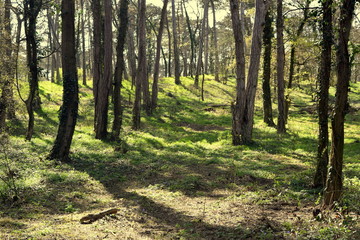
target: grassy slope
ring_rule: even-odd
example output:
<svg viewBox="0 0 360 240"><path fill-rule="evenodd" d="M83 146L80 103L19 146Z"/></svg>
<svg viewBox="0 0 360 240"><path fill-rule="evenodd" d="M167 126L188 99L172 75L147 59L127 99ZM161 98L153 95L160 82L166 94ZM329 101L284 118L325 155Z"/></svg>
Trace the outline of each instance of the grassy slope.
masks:
<svg viewBox="0 0 360 240"><path fill-rule="evenodd" d="M17 202L0 207L0 239L23 239L182 239L250 239L309 238L332 239L338 237L353 239L360 226L355 224L360 212L360 183L359 179L360 161L360 116L355 110L347 116L345 150L345 183L346 189L343 205L338 208L347 214L322 213L316 222L312 217L312 211L319 199L319 194L310 187L315 163L314 158L316 150L317 122L311 97L301 90L294 90L287 135L279 136L274 129L263 124L261 118L261 98L257 97L254 137L255 143L250 146L231 146L231 133L230 102L233 98L234 85L231 81L224 85L208 79L205 84L205 102L200 101L199 90L193 87L191 79L183 78L181 87L174 85L172 78L161 80L159 99L160 106L153 117L142 117L143 129L135 132L131 130L131 105L126 107L122 137L127 143L114 143L95 140L92 128L93 110L92 89L81 85L79 119L72 147L73 164L58 164L46 159L56 132L57 112L61 103L61 86L47 82L41 82L43 109L36 117L36 135L32 142L22 141L25 132L26 118L24 109L19 109L22 114L19 121L12 123L10 143L5 147L10 167L15 169L20 177L16 179L20 198ZM80 225L79 219L89 213L96 213L112 207L120 208L119 213L88 225ZM350 95L352 108L360 109L360 83L352 86ZM1 181L0 185L3 199L13 195ZM124 91L127 102L133 98L131 87L126 83ZM212 104L223 104L228 106L216 107Z"/></svg>

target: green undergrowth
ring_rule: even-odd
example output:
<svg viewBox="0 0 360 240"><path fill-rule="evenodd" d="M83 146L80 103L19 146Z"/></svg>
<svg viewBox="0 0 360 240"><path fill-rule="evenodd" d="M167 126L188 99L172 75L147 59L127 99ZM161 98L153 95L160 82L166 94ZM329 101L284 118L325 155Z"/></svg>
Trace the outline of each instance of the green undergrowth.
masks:
<svg viewBox="0 0 360 240"><path fill-rule="evenodd" d="M214 81L213 76L206 76L203 102L201 98L201 89L194 86L191 78L181 78L182 85L175 85L172 78L161 78L159 89L159 106L151 117L143 113L141 131L131 130L131 106L134 96L134 91L129 82L125 80L123 91L125 109L120 142L101 141L94 138L93 125L94 104L91 86L80 85L80 105L78 121L71 149L72 163L64 164L46 159L57 131L59 108L61 104L61 85L40 81L40 93L42 101L42 110L36 113L34 139L29 142L23 140L26 129L25 110L19 105L20 115L16 121L9 122L10 136L2 138L0 197L3 204L0 213L4 219L0 221L0 226L13 236L41 238L57 231L50 228L43 232L29 232L20 219L38 219L43 216L75 214L112 205L119 198L138 204L164 199L169 201L184 198L193 199L202 198L215 199L262 207L280 205L293 205L299 208L314 206L321 200L319 190L311 188L317 145L317 125L316 108L307 88L296 88L291 92L292 100L286 135L278 135L275 129L267 126L262 122L261 97L257 96L255 124L253 135L254 142L247 146L232 146L230 106L234 98L235 81L231 78L226 85ZM216 228L211 234L216 239L234 239L238 236L256 239L277 239L278 237L311 239L353 238L355 229L359 230L355 217L344 213L355 213L358 218L360 211L360 125L360 83L351 85L350 100L351 110L347 117L345 128L344 182L345 186L344 197L339 206L344 212L342 221L321 219L315 225L310 222L286 222L268 227L264 225L228 228L198 222L184 218L173 224L174 233L167 238L192 239L202 239L210 233L200 230ZM136 188L149 194L145 201ZM109 130L112 122L112 109L110 109ZM335 90L331 89L332 97Z"/></svg>

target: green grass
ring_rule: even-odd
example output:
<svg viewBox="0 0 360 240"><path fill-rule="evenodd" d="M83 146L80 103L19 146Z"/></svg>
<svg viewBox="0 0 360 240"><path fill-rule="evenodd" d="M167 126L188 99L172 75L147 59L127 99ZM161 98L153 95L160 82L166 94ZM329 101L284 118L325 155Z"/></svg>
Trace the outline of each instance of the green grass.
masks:
<svg viewBox="0 0 360 240"><path fill-rule="evenodd" d="M3 202L0 223L7 237L45 239L61 236L68 239L83 239L72 230L77 219L89 211L98 211L105 208L122 206L123 229L133 226L132 238L141 239L141 232L150 232L150 239L202 239L210 237L217 239L235 239L239 236L258 239L297 238L331 239L335 238L352 239L359 226L356 222L359 218L360 208L360 144L360 118L357 111L360 107L360 84L351 84L350 101L353 111L347 115L345 130L344 182L345 186L344 196L339 208L342 215L338 218L330 214L314 223L311 211L319 200L319 192L311 188L317 145L317 118L312 106L309 86L306 82L303 89L294 89L291 93L292 98L287 135L278 135L275 129L267 126L262 122L261 97L257 96L253 144L248 146L231 146L231 127L230 104L234 97L234 80L230 79L226 85L215 82L211 76L206 76L205 89L205 101L201 101L199 89L194 87L192 78L181 78L182 85L175 85L173 78L165 78L160 81L159 106L153 116L142 115L142 127L140 131L131 130L131 105L134 95L129 82L125 80L123 92L126 102L121 143L94 139L93 124L93 103L91 86L80 85L80 102L79 117L71 149L72 164L64 164L47 160L57 129L58 113L61 102L62 86L45 81L40 81L40 92L43 103L42 110L36 113L35 136L31 142L23 141L26 126L24 106L19 105L19 120L9 123L10 135L9 142L2 145L8 157L10 168L16 171L15 183L18 188L18 201L12 202L14 193L6 189L4 181L0 181L0 190ZM80 227L79 232L88 231L88 239L95 239L100 234L115 231L121 232L116 224L109 219L105 222L99 222L93 229ZM109 130L113 114L110 108ZM46 227L46 221L52 222L53 227ZM1 169L4 173L5 166L2 161ZM154 226L161 230L152 232ZM43 225L42 231L34 230ZM331 92L333 99L334 91L332 87Z"/></svg>

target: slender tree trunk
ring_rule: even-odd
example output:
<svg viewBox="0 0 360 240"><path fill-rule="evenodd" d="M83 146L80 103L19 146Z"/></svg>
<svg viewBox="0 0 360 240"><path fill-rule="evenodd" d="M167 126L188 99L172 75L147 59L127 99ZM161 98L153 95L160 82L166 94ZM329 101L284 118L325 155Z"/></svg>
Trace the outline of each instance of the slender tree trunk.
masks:
<svg viewBox="0 0 360 240"><path fill-rule="evenodd" d="M51 159L56 159L60 161L67 162L69 161L69 153L77 118L78 108L78 91L77 74L76 63L75 40L75 23L74 25L75 18L74 14L75 10L75 4L74 0L69 0L65 1L62 1L62 45L63 81L64 85L63 94L63 103L60 114L60 121L57 136L49 157Z"/></svg>
<svg viewBox="0 0 360 240"><path fill-rule="evenodd" d="M204 52L204 66L203 73L208 74L209 58L209 20L207 15L206 18L205 35Z"/></svg>
<svg viewBox="0 0 360 240"><path fill-rule="evenodd" d="M328 113L329 91L329 87L331 71L331 51L333 41L332 26L332 0L328 0L326 1L322 1L323 18L322 21L322 47L320 69L318 79L320 87L319 96L318 114L319 116L319 134L318 141L317 164L316 172L314 178L314 187L324 187L326 183L327 171L328 163L329 159L328 148L329 143L328 124Z"/></svg>
<svg viewBox="0 0 360 240"><path fill-rule="evenodd" d="M24 6L25 31L26 39L27 58L27 62L29 69L29 93L28 97L26 101L26 106L28 114L29 119L28 124L26 135L26 140L31 140L33 134L34 128L34 109L36 109L36 95L37 97L39 92L38 81L38 61L37 52L36 29L36 20L41 8L42 2L41 0L29 0Z"/></svg>
<svg viewBox="0 0 360 240"><path fill-rule="evenodd" d="M160 24L158 33L157 38L156 54L155 59L154 74L153 78L152 93L152 110L156 108L157 107L158 93L158 80L159 76L160 60L160 54L161 48L162 36L166 19L167 15L167 8L168 0L164 0L163 6L161 14Z"/></svg>
<svg viewBox="0 0 360 240"><path fill-rule="evenodd" d="M219 75L219 57L218 44L217 35L216 18L215 9L214 0L211 0L212 9L213 15L213 42L214 46L215 62L214 67L215 81L220 82Z"/></svg>
<svg viewBox="0 0 360 240"><path fill-rule="evenodd" d="M192 78L193 77L193 73L195 53L195 37L192 30L189 16L188 15L186 7L184 0L182 1L185 14L187 27L189 34L190 42L191 52L190 61L189 74Z"/></svg>
<svg viewBox="0 0 360 240"><path fill-rule="evenodd" d="M136 74L136 56L135 52L134 35L132 27L131 28L133 20L131 16L130 16L129 20L128 29L128 33L126 36L127 45L128 49L127 54L128 62L131 76L132 88L135 84Z"/></svg>
<svg viewBox="0 0 360 240"><path fill-rule="evenodd" d="M145 111L148 116L151 115L151 100L149 87L148 72L148 63L150 62L147 58L147 51L146 30L146 0L142 0L140 3L139 7L141 16L139 18L139 28L138 26L139 34L139 64L140 62L145 65L143 70L141 66L141 72L140 76L141 82L141 86L143 97L143 102ZM138 73L139 75L139 70L140 66L138 66ZM140 19L144 17L144 20ZM144 58L142 59L140 61L140 58Z"/></svg>
<svg viewBox="0 0 360 240"><path fill-rule="evenodd" d="M175 8L175 0L172 0L172 18L173 36L174 55L174 60L175 74L174 72L175 78L175 84L181 84L180 77L180 66L179 53L179 49L177 41L178 34L177 33L177 22Z"/></svg>
<svg viewBox="0 0 360 240"><path fill-rule="evenodd" d="M206 31L206 25L208 14L208 12L209 0L205 0L204 5L204 15L203 17L201 30L199 42L198 60L197 63L196 72L195 77L194 84L197 88L199 85L199 76L201 73L201 71L203 63L203 48Z"/></svg>
<svg viewBox="0 0 360 240"><path fill-rule="evenodd" d="M121 0L119 12L120 25L118 33L117 44L117 59L114 76L114 89L113 93L114 105L114 119L112 129L112 139L115 140L119 139L120 131L122 124L122 118L123 108L121 104L122 97L121 95L121 91L123 72L125 68L124 55L124 50L126 38L128 22L128 8L129 0Z"/></svg>
<svg viewBox="0 0 360 240"><path fill-rule="evenodd" d="M104 71L103 78L100 78L97 85L97 97L95 103L95 137L98 139L105 139L107 136L108 114L109 98L109 94L111 85L112 77L112 13L111 0L104 0L104 11L105 9L104 26Z"/></svg>
<svg viewBox="0 0 360 240"><path fill-rule="evenodd" d="M277 75L278 97L278 113L279 111L277 129L278 133L284 133L286 132L285 123L286 122L285 115L285 109L284 86L284 60L285 56L283 39L283 35L284 23L282 9L283 11L283 1L281 0L277 0L277 17L276 21L277 33Z"/></svg>
<svg viewBox="0 0 360 240"><path fill-rule="evenodd" d="M271 88L270 89L271 67L271 60L272 44L273 30L272 26L273 18L269 9L266 14L265 21L263 40L264 49L263 60L263 81L262 85L263 91L263 102L264 118L264 122L269 126L276 126L273 120L272 111Z"/></svg>
<svg viewBox="0 0 360 240"><path fill-rule="evenodd" d="M168 41L168 75L166 76L171 77L172 75L172 61L171 63L172 57L172 46L171 48L172 44L171 39L172 39L171 34L169 22L168 18L167 17L167 22L166 27L167 25Z"/></svg>
<svg viewBox="0 0 360 240"><path fill-rule="evenodd" d="M343 0L340 10L339 36L338 45L336 56L337 60L337 78L335 108L334 115L332 121L332 140L330 158L330 164L326 186L324 192L323 207L330 207L341 198L343 188L342 175L343 160L344 140L344 123L346 112L348 108L348 94L349 82L351 78L351 69L349 61L348 43L354 11L354 8L356 0Z"/></svg>
<svg viewBox="0 0 360 240"><path fill-rule="evenodd" d="M83 85L87 86L87 80L86 82L87 77L86 68L86 56L85 39L85 25L84 16L84 12L83 12L85 8L84 1L85 0L81 0L80 3L83 10L82 12L81 10L81 29L82 47L82 79Z"/></svg>
<svg viewBox="0 0 360 240"><path fill-rule="evenodd" d="M249 70L248 74L246 90L246 100L243 117L243 124L242 144L249 144L252 140L252 133L254 121L254 116L255 98L258 79L258 75L260 63L261 53L262 39L263 31L265 23L265 17L270 1L262 0L256 0L256 6L255 19L253 29L251 51Z"/></svg>
<svg viewBox="0 0 360 240"><path fill-rule="evenodd" d="M138 66L136 79L135 90L135 98L133 110L133 129L136 130L140 129L140 121L141 99L141 91L146 78L147 78L146 65L147 67L146 60L146 29L145 25L146 17L146 0L140 0L139 7L139 14L138 25L139 37L138 35L139 43L139 47Z"/></svg>
<svg viewBox="0 0 360 240"><path fill-rule="evenodd" d="M243 35L241 29L241 25L239 13L239 2L236 0L230 0L230 7L233 31L235 43L236 70L236 99L235 104L232 104L232 141L233 145L241 145L241 134L242 120L241 122L242 115L245 105L245 63L244 42Z"/></svg>

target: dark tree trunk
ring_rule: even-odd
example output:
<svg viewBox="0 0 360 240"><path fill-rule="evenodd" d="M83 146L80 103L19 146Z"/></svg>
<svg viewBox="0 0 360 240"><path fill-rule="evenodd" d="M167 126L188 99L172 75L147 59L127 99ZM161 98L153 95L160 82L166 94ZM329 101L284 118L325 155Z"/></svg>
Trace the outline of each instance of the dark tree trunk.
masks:
<svg viewBox="0 0 360 240"><path fill-rule="evenodd" d="M69 153L77 118L78 108L78 91L77 74L76 63L75 40L75 27L74 22L75 18L74 14L75 10L75 4L74 0L68 0L66 1L62 1L62 46L63 83L64 87L63 92L63 103L60 114L60 121L57 136L49 157L51 159L56 159L65 162L69 161Z"/></svg>
<svg viewBox="0 0 360 240"><path fill-rule="evenodd" d="M29 69L29 93L28 97L25 102L26 104L27 112L29 117L27 130L26 135L26 140L31 140L33 134L34 128L34 110L40 107L39 89L38 82L38 59L37 52L36 29L36 25L37 17L41 9L42 4L42 0L30 0L24 4L25 33L26 37L27 62Z"/></svg>
<svg viewBox="0 0 360 240"><path fill-rule="evenodd" d="M215 81L220 82L219 75L219 55L218 46L217 33L216 22L216 18L215 9L214 0L211 0L211 3L213 15L213 38L214 50L215 60L214 67Z"/></svg>
<svg viewBox="0 0 360 240"><path fill-rule="evenodd" d="M272 127L276 126L273 120L272 109L271 90L270 86L271 70L271 56L272 46L273 28L272 26L273 18L269 9L266 14L265 21L263 40L264 49L263 60L263 80L262 84L263 92L263 105L264 117L264 121L267 125Z"/></svg>
<svg viewBox="0 0 360 240"><path fill-rule="evenodd" d="M83 12L85 8L84 1L85 0L81 0L80 3L83 10L82 12L81 10L81 29L82 47L82 81L83 85L87 85L87 80L86 63L86 56L85 39L85 25L84 16L84 12Z"/></svg>
<svg viewBox="0 0 360 240"><path fill-rule="evenodd" d="M319 120L319 134L318 141L317 164L316 172L314 178L314 187L324 187L326 183L327 172L328 162L329 155L328 154L329 137L328 130L328 114L329 88L331 69L331 51L333 41L332 26L332 0L328 0L326 1L322 1L323 18L322 21L322 45L321 60L319 74L318 79L320 87L319 94L318 112Z"/></svg>
<svg viewBox="0 0 360 240"><path fill-rule="evenodd" d="M13 71L12 54L11 29L11 21L10 17L11 1L9 0L5 0L4 18L3 20L4 30L3 39L0 39L1 43L4 43L2 47L5 51L4 56L5 54L5 60L3 64L3 69L0 69L0 85L1 89L0 104L0 133L6 126L6 122L7 112L9 112L11 99ZM0 27L0 31L2 31L1 26Z"/></svg>
<svg viewBox="0 0 360 240"><path fill-rule="evenodd" d="M175 84L181 84L180 77L180 64L179 53L179 49L177 41L178 34L177 33L177 22L175 8L175 0L172 0L172 17L173 37L174 55L174 61L175 73L174 71L175 79Z"/></svg>
<svg viewBox="0 0 360 240"><path fill-rule="evenodd" d="M187 27L189 34L190 42L191 52L190 61L189 74L192 78L193 76L193 70L195 54L195 37L192 30L189 16L188 15L184 0L182 1L184 9L186 20Z"/></svg>
<svg viewBox="0 0 360 240"><path fill-rule="evenodd" d="M146 66L147 68L146 59L146 28L145 24L146 18L146 0L140 0L139 7L139 12L138 27L139 37L138 35L139 43L139 47L138 66L136 79L135 90L135 98L133 110L133 129L136 130L140 129L140 123L141 97L141 93L143 85L147 77Z"/></svg>
<svg viewBox="0 0 360 240"><path fill-rule="evenodd" d="M112 129L112 139L115 140L119 139L120 131L122 124L122 117L123 109L121 103L122 96L121 95L121 90L123 73L125 68L124 55L124 49L126 38L128 22L128 6L129 0L122 0L120 4L119 14L120 24L117 41L117 60L115 68L114 79L114 89L113 93L114 109L114 119Z"/></svg>
<svg viewBox="0 0 360 240"><path fill-rule="evenodd" d="M349 60L348 44L352 21L354 12L354 8L356 0L343 0L340 10L339 36L338 45L336 56L337 60L337 78L335 108L334 115L332 119L332 140L330 158L330 163L328 175L324 192L323 207L332 207L334 203L340 200L343 188L342 175L343 160L344 140L344 124L346 112L348 109L348 93L349 83L351 76L351 70Z"/></svg>
<svg viewBox="0 0 360 240"><path fill-rule="evenodd" d="M130 15L128 27L128 33L126 36L127 45L128 49L127 53L128 63L130 71L132 86L132 88L135 84L136 74L136 58L135 51L133 30L132 27L131 28L133 20Z"/></svg>
<svg viewBox="0 0 360 240"><path fill-rule="evenodd" d="M158 93L158 80L159 76L160 60L160 54L161 48L162 36L166 19L167 15L167 8L168 0L164 0L163 6L161 14L161 17L159 29L157 37L157 41L156 52L155 61L154 72L152 90L152 110L156 108L157 107Z"/></svg>
<svg viewBox="0 0 360 240"><path fill-rule="evenodd" d="M245 105L245 63L244 42L243 35L241 29L241 25L239 13L239 4L237 0L230 0L230 8L232 21L232 25L235 43L236 70L236 99L235 104L232 104L232 141L233 145L240 145L241 143L242 127L241 122L242 115Z"/></svg>
<svg viewBox="0 0 360 240"><path fill-rule="evenodd" d="M98 139L105 139L107 136L107 129L109 98L109 94L111 85L112 77L112 13L111 0L104 0L104 8L105 12L104 23L104 64L103 68L104 73L102 78L99 79L96 86L97 90L97 94L95 104L95 137ZM98 66L101 68L103 66Z"/></svg>
<svg viewBox="0 0 360 240"><path fill-rule="evenodd" d="M283 35L284 23L282 10L283 10L283 0L277 0L277 17L276 21L277 35L277 76L278 98L278 112L279 112L278 116L277 133L286 133L285 122L286 122L285 115L285 104L284 89L285 85L284 80L284 63L285 55L284 48Z"/></svg>

